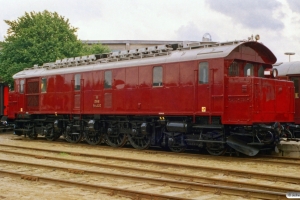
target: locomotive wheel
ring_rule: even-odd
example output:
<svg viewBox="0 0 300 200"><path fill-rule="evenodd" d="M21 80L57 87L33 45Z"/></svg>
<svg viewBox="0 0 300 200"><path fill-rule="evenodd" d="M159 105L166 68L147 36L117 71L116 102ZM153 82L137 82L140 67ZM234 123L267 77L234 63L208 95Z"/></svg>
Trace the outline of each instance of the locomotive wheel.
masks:
<svg viewBox="0 0 300 200"><path fill-rule="evenodd" d="M180 153L185 151L186 147L181 147L177 146L179 147L175 146L170 147L168 148L173 152L175 152Z"/></svg>
<svg viewBox="0 0 300 200"><path fill-rule="evenodd" d="M86 140L88 144L92 145L96 145L100 143L102 139L102 134L99 132L87 132L85 135L85 140Z"/></svg>
<svg viewBox="0 0 300 200"><path fill-rule="evenodd" d="M291 133L288 129L284 129L284 131L282 135L283 135L287 138L295 138L292 132Z"/></svg>
<svg viewBox="0 0 300 200"><path fill-rule="evenodd" d="M212 143L207 143L206 145L206 149L209 154L216 156L224 155L226 153L227 149L226 147L219 145L221 144L214 143L216 144Z"/></svg>
<svg viewBox="0 0 300 200"><path fill-rule="evenodd" d="M26 124L25 127L26 130L27 128L27 134L30 139L36 139L38 135L34 130L34 128L33 124Z"/></svg>
<svg viewBox="0 0 300 200"><path fill-rule="evenodd" d="M116 147L121 147L125 145L127 141L127 135L124 133L117 133L119 134L114 134L106 135L106 142L109 146Z"/></svg>
<svg viewBox="0 0 300 200"><path fill-rule="evenodd" d="M173 152L175 152L180 153L185 151L187 147L186 144L182 141L184 136L182 135L180 135L176 137L167 137L166 140L167 138L168 148Z"/></svg>
<svg viewBox="0 0 300 200"><path fill-rule="evenodd" d="M58 139L59 138L61 137L59 136L63 135L59 132L52 131L54 130L52 129L50 134L45 136L45 138L49 141L54 141Z"/></svg>
<svg viewBox="0 0 300 200"><path fill-rule="evenodd" d="M79 143L82 139L83 135L80 131L79 133L66 133L65 137L66 141L70 142L71 143Z"/></svg>
<svg viewBox="0 0 300 200"><path fill-rule="evenodd" d="M145 135L139 134L141 135L134 135L136 136L129 134L128 137L128 139L130 143L134 148L142 150L147 149L148 149L151 143L151 139L150 135Z"/></svg>

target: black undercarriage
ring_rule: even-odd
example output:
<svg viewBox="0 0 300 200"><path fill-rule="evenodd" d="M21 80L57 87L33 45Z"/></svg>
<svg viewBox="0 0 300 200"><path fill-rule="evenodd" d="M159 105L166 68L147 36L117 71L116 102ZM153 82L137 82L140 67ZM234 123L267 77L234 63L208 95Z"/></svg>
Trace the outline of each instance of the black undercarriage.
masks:
<svg viewBox="0 0 300 200"><path fill-rule="evenodd" d="M94 145L104 142L113 147L121 147L126 144L130 143L132 147L143 150L153 146L158 146L163 148L167 148L175 152L182 152L187 149L193 149L202 148L207 150L207 152L213 155L223 155L229 149L251 156L256 155L261 149L274 149L274 146L279 142L280 138L283 134L293 137L291 132L278 123L274 123L271 125L265 125L259 124L251 126L229 125L222 125L220 117L196 117L193 124L193 117L155 116L120 116L86 115L29 115L24 114L19 116L19 118L14 122L15 126L14 131L16 135L25 135L32 139L36 139L38 135L43 136L48 140L53 141L63 136L67 142L77 143L85 139L89 144Z"/></svg>

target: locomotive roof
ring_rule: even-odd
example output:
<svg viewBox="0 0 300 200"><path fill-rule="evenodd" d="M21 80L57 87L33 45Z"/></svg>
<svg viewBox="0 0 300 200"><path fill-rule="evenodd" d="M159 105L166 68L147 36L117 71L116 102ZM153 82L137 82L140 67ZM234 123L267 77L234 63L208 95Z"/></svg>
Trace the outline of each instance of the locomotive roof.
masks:
<svg viewBox="0 0 300 200"><path fill-rule="evenodd" d="M278 70L278 75L280 76L295 75L300 74L300 61L295 61L291 62L287 62L277 63L272 66Z"/></svg>
<svg viewBox="0 0 300 200"><path fill-rule="evenodd" d="M208 59L217 58L224 58L230 54L235 48L241 45L246 45L254 49L258 53L266 60L272 64L276 62L276 58L272 52L266 47L261 43L254 41L234 41L230 42L222 43L207 44L191 45L185 48L184 47L173 51L168 51L163 55L157 54L157 56L151 57L146 57L135 59L120 60L112 62L101 62L101 59L94 61L90 64L85 64L76 66L59 68L57 67L34 67L21 71L17 73L13 76L14 79L47 76L61 74L65 74L85 72L99 70L132 67L136 66L157 65L168 63L187 61Z"/></svg>

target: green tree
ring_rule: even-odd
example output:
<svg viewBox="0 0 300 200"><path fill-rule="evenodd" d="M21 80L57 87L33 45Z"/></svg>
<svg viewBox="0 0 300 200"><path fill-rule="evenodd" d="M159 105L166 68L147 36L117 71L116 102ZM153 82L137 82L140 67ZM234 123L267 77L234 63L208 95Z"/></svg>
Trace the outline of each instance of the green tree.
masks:
<svg viewBox="0 0 300 200"><path fill-rule="evenodd" d="M100 54L106 53L110 52L110 51L109 47L101 44L95 44L91 45L84 45L80 54L83 55Z"/></svg>
<svg viewBox="0 0 300 200"><path fill-rule="evenodd" d="M27 67L31 67L35 64L41 65L47 62L53 62L58 59L73 57L81 55L84 50L83 45L80 40L78 40L76 35L77 29L71 26L68 19L66 19L55 12L53 13L46 10L45 11L36 13L36 12L25 13L25 15L14 21L4 20L9 27L7 31L7 35L2 45L2 49L0 52L0 75L4 81L13 86L13 82L12 75L22 70Z"/></svg>

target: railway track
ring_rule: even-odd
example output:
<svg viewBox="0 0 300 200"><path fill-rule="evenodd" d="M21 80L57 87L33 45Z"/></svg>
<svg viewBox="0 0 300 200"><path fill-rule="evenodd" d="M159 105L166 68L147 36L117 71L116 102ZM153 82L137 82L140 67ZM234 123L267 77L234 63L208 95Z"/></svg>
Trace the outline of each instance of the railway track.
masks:
<svg viewBox="0 0 300 200"><path fill-rule="evenodd" d="M29 153L25 153L24 150L30 150L41 151L51 153L61 153L61 150L48 150L36 148L30 148L8 145L0 145L3 147L12 148L22 150L22 152L17 152L14 150L1 150L0 152L24 156L41 159L52 160L63 162L74 163L84 165L78 168L61 168L60 170L85 174L97 174L103 176L108 176L119 177L119 179L124 179L124 175L115 173L102 173L91 170L86 170L87 166L96 166L100 168L113 169L122 171L126 171L126 174L136 172L140 173L137 175L125 177L128 179L135 179L140 182L152 182L156 185L167 184L171 187L186 189L196 191L219 193L223 194L243 196L246 194L249 196L257 198L269 199L285 197L286 192L290 191L290 188L285 187L248 183L241 181L233 181L228 179L235 176L248 179L252 178L257 179L265 179L271 181L277 181L294 183L298 184L300 180L294 177L269 175L258 173L251 173L243 171L231 170L221 170L217 168L187 165L182 165L160 162L149 161L144 161L107 156L104 157L99 155L85 154L74 152L63 152L66 154L78 156L99 158L100 157L106 160L117 160L118 162L137 163L132 166L140 165L142 163L158 165L161 168L192 168L197 171L209 171L215 173L222 173L229 178L225 180L216 178L212 178L196 175L186 175L178 173L156 170L150 170L134 167L127 167L122 164L117 165L115 164L108 164L92 162L88 162L76 159L71 159L59 158L52 156L45 156ZM18 165L35 165L32 163L19 163L15 161L5 160L1 159L0 163L8 163ZM148 177L140 177L146 174L150 174L153 176L160 176L159 181ZM53 165L38 165L41 167L54 169ZM300 191L300 190L292 190L295 191Z"/></svg>
<svg viewBox="0 0 300 200"><path fill-rule="evenodd" d="M115 194L124 194L136 197L142 197L152 199L153 197L161 199L193 199L199 197L204 194L197 191L220 194L233 195L245 197L250 197L268 199L276 199L284 197L286 193L282 192L274 192L263 190L259 190L237 187L221 186L217 185L196 183L181 181L175 181L164 179L136 177L135 176L111 174L108 173L102 173L94 171L60 167L54 167L50 165L45 165L23 162L14 162L1 160L1 163L5 162L10 164L23 166L23 165L27 166L27 171L29 166L37 168L49 168L50 170L49 174L52 174L53 169L58 170L66 171L71 173L85 175L84 179L95 179L95 176L103 175L105 174L105 178L112 177L122 179L122 184L128 180L128 184L131 184L131 187L136 189L126 189L117 187L116 186L112 187L95 184L84 183L77 180L78 178L74 180L67 180L42 176L1 170L0 173L5 174L9 174L15 176L19 176L23 179L34 181L38 181L68 184L88 188L102 189L109 190ZM172 193L181 194L181 196L175 196L164 194L159 194L162 188L166 187L166 186L172 189ZM139 191L135 188L141 187L141 183L143 187L143 191ZM36 173L33 168L29 168L32 173ZM153 190L159 192L154 194ZM151 191L147 192L147 191L151 187ZM136 182L132 185L132 181ZM192 196L190 197L183 197L185 196ZM62 175L58 176L62 178Z"/></svg>
<svg viewBox="0 0 300 200"><path fill-rule="evenodd" d="M298 177L273 174L268 175L264 173L244 171L240 170L222 169L214 167L201 166L197 165L182 164L166 162L149 160L143 160L131 158L125 158L116 156L112 156L96 154L89 154L80 152L70 151L64 151L64 153L71 155L86 157L95 158L99 158L107 160L118 160L118 161L147 164L154 164L166 167L181 168L181 169L185 168L194 170L199 171L199 170L204 171L210 171L214 172L218 171L223 174L243 177L250 178L255 178L268 180L275 181L280 181L298 184L300 184ZM283 165L281 164L292 166L300 167L300 162L295 162L267 159L264 160L260 158L248 158L250 159L242 158L231 158L231 162L235 161L236 163L241 161L246 163L251 161L256 163L258 162L265 163L270 164L268 163ZM52 153L61 153L61 150L55 150L38 148L26 147L21 147L12 145L0 144L0 147L16 148L20 148L30 150L47 152ZM205 157L214 160L220 160L219 157L214 157L209 156ZM0 152L9 153L15 153L12 151L6 151L0 149ZM36 156L33 154L28 154L19 152L21 154L31 156ZM221 157L222 161L227 158ZM50 158L54 160L54 157Z"/></svg>
<svg viewBox="0 0 300 200"><path fill-rule="evenodd" d="M196 150L188 150L188 153L177 153L164 150L158 147L157 148L153 147L151 148L153 149L143 150L143 151L150 154L156 154L160 152L162 152L165 154L169 155L185 157L201 159L214 159L218 161L228 161L228 159L234 159L234 161L263 163L276 164L289 165L300 166L300 158L294 157L284 157L268 155L259 155L255 157L242 157L230 156L233 154L234 156L234 153L225 155L226 156L214 156L205 154L201 154ZM113 148L109 146L104 145L100 145L94 146L82 142L75 145L77 146L81 146L87 148L95 148L95 147L108 150ZM26 141L31 143L35 142L42 143L53 143L53 141L50 142L44 139L45 138L40 138L40 140L21 139L22 141ZM133 152L132 151L138 152L141 150L135 149L134 148L130 146L127 148L122 148L123 151ZM57 143L65 143L69 145L71 143L67 143L64 139L60 139L54 142Z"/></svg>

